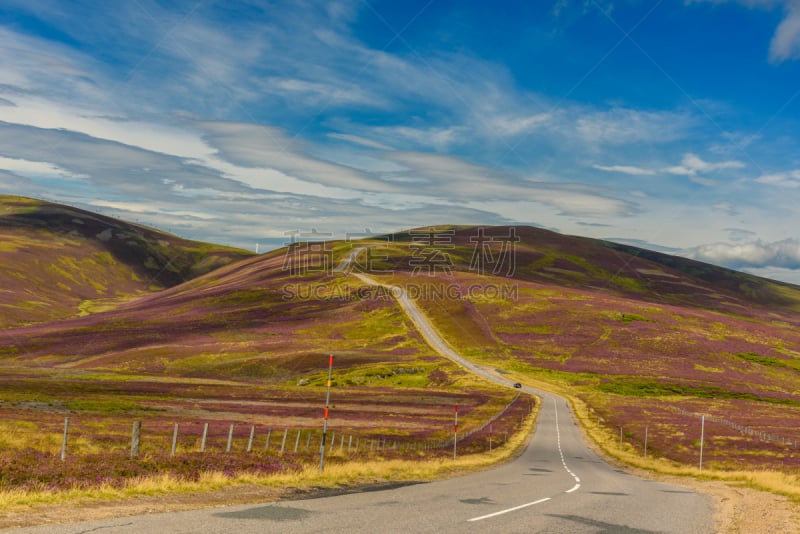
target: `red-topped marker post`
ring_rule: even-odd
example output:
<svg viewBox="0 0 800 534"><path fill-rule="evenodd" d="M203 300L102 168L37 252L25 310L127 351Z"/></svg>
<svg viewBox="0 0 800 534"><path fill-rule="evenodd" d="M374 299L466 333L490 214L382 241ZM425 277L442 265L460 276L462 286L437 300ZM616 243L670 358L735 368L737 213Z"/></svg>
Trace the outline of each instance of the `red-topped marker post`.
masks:
<svg viewBox="0 0 800 534"><path fill-rule="evenodd" d="M329 355L329 361L328 376L326 394L326 398L324 412L323 427L322 438L320 448L320 464L319 468L321 473L324 469L324 459L326 443L327 425L329 412L330 398L330 393L332 381L332 377L333 355Z"/></svg>

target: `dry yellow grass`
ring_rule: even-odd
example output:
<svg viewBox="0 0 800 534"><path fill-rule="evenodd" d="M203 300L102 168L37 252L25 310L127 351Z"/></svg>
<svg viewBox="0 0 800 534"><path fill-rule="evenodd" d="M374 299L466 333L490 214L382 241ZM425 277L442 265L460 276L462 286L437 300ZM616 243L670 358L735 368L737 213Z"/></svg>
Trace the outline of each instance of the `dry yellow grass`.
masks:
<svg viewBox="0 0 800 534"><path fill-rule="evenodd" d="M135 479L123 488L114 488L107 486L91 489L63 491L38 491L10 490L0 491L0 511L14 510L40 505L70 504L74 505L121 500L132 497L205 492L242 484L250 484L269 487L282 488L290 487L299 489L326 488L385 482L427 481L485 468L513 457L521 450L529 438L536 416L536 411L526 419L519 432L512 436L505 445L495 448L492 452L462 456L455 459L413 460L376 460L327 465L321 474L317 466L310 466L300 471L270 475L241 474L231 477L216 472L206 473L197 481L183 481L167 475Z"/></svg>
<svg viewBox="0 0 800 534"><path fill-rule="evenodd" d="M581 428L590 439L602 452L606 456L623 464L657 474L693 478L703 480L717 480L734 485L738 485L785 496L795 502L800 504L800 475L775 471L725 471L681 464L663 458L643 457L641 452L626 443L619 447L619 436L597 423L597 419L591 415L588 407L579 399L570 395L567 389L559 385L532 379L528 376L518 375L514 378L540 389L556 393L568 399Z"/></svg>
<svg viewBox="0 0 800 534"><path fill-rule="evenodd" d="M45 432L41 431L38 424L31 422L15 420L0 422L0 449L18 449L31 448L48 451L60 451L63 436L63 432ZM80 451L81 453L90 454L102 452L102 447L81 436L71 436L70 443L70 452Z"/></svg>

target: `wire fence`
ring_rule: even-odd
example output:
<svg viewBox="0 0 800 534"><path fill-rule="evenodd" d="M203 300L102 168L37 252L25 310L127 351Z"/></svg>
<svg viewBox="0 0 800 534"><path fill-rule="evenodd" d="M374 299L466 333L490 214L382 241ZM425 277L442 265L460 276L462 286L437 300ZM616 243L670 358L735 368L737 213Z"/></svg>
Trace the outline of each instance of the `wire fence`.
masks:
<svg viewBox="0 0 800 534"><path fill-rule="evenodd" d="M790 445L797 450L797 440L795 439L782 436L759 430L749 426L733 422L727 419L710 415L693 412L677 407L671 407L672 410L683 415L699 419L724 425L738 432L743 435L751 436L763 441L786 445Z"/></svg>
<svg viewBox="0 0 800 534"><path fill-rule="evenodd" d="M288 471L313 464L322 452L323 429L282 425L268 425L249 422L212 420L207 421L187 420L170 422L158 417L138 418L122 415L101 420L73 414L38 422L0 420L0 489L16 488L63 489L109 483L120 487L127 480L148 475L171 474L181 478L196 479L204 472L220 472L231 474L244 472L267 473ZM334 429L328 428L324 443L326 459L334 463L399 458L436 458L452 454L454 438L391 435L391 429ZM490 418L456 435L459 454L480 453L502 445L521 427L532 408L532 400L518 395Z"/></svg>
<svg viewBox="0 0 800 534"><path fill-rule="evenodd" d="M701 469L711 466L721 469L800 469L800 455L797 438L761 429L712 414L693 411L665 403L659 406L651 405L639 407L634 414L631 408L618 407L613 413L603 417L600 412L587 405L588 415L597 424L618 435L618 450L639 451L644 457L659 457L687 465L695 465Z"/></svg>

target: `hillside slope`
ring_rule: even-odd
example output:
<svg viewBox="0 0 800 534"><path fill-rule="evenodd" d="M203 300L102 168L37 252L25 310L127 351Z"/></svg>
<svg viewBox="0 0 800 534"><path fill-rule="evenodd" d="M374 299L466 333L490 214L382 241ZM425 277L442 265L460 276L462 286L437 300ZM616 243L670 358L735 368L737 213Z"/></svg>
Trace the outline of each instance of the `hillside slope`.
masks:
<svg viewBox="0 0 800 534"><path fill-rule="evenodd" d="M797 469L800 464L800 429L795 425L800 413L800 288L698 262L583 238L564 236L540 229L517 228L512 265L502 265L503 241L488 242L473 228L420 229L384 247L380 264L392 271L376 276L417 296L416 300L446 340L461 354L521 381L538 380L564 388L588 405L587 424L603 428L617 451L621 434L635 456L648 438L648 454L696 465L700 417L706 415L706 463L724 469ZM484 235L509 236L509 228L484 228ZM436 259L437 271L428 273L424 260ZM450 258L447 270L441 257L437 250Z"/></svg>
<svg viewBox="0 0 800 534"><path fill-rule="evenodd" d="M618 435L620 424L641 433L650 424L652 451L682 461L692 456L696 420L684 413L700 411L800 442L796 421L800 412L800 288L696 262L532 228L496 228L438 227L357 243L327 243L333 266L358 249L362 250L353 265L388 284L405 287L444 338L464 356L521 380L534 379L560 384L585 401ZM479 391L464 372L432 354L390 295L345 273L296 269L304 244L293 247L235 262L173 287L128 301L111 310L51 323L0 330L0 366L14 379L3 387L20 387L16 375L36 373L76 376L98 372L140 376L221 379L291 389L324 384L324 355L336 353L337 384L354 388L459 387L468 396ZM766 445L755 441L756 431L742 438L735 425L715 427L718 466L740 462L772 468L788 462L800 465L800 453L784 445Z"/></svg>
<svg viewBox="0 0 800 534"><path fill-rule="evenodd" d="M723 284L702 280L660 261L614 249L606 244L532 228L516 228L512 263L495 272L490 264L476 270L475 228L440 229L450 237L437 244L447 256L447 268L420 273L420 239L424 229L394 236L394 240L366 242L378 260L366 267L387 271L380 276L416 291L420 303L449 340L465 353L546 369L609 376L667 376L696 383L695 362L702 361L718 370L703 377L705 385L724 386L732 379L741 386L742 371L752 368L772 395L785 398L795 387L794 376L782 377L735 354L754 353L794 369L794 354L800 355L800 338L793 333L800 317L790 309L799 301L797 288L741 274L758 293L730 286L729 281L740 274L704 264L705 274L716 271ZM286 248L224 266L190 281L120 304L116 309L66 321L8 330L0 339L6 354L21 363L47 360L51 365L139 372L286 380L302 376L305 357L334 350L356 360L400 362L410 355L427 353L389 295L362 290L363 283L342 273L311 272L300 274L285 262L293 256ZM335 264L361 244L331 242L329 249ZM469 288L504 288L514 290L511 294L469 293ZM500 241L483 250L497 262L502 256ZM509 235L510 228L486 228L491 235ZM456 293L423 291L427 288L457 288ZM733 358L714 367L708 361Z"/></svg>
<svg viewBox="0 0 800 534"><path fill-rule="evenodd" d="M0 196L0 327L54 320L113 306L115 301L173 286L236 260L250 256L246 251L186 240L163 232L71 207L16 196Z"/></svg>
<svg viewBox="0 0 800 534"><path fill-rule="evenodd" d="M428 269L425 263L435 250L439 252L439 268L444 266L441 254L449 257L452 270L484 274L496 274L502 277L584 290L598 290L621 296L652 302L660 302L737 314L750 315L760 310L800 312L800 287L701 262L601 240L565 235L539 228L521 226L511 227L473 227L441 226L433 228L420 228L394 235L383 266L395 271L425 273Z"/></svg>
<svg viewBox="0 0 800 534"><path fill-rule="evenodd" d="M183 284L121 304L116 309L51 323L0 330L0 367L44 366L66 369L88 369L168 376L219 378L293 384L309 372L317 373L326 354L336 352L338 369L380 366L374 373L378 383L389 377L391 365L414 365L413 382L425 383L431 362L441 362L420 339L391 299L377 298L368 291L361 294L337 293L346 276L317 273L294 275L285 268L282 250L233 263ZM373 382L371 371L365 368L347 380L357 383ZM418 358L434 358L426 363L417 362Z"/></svg>

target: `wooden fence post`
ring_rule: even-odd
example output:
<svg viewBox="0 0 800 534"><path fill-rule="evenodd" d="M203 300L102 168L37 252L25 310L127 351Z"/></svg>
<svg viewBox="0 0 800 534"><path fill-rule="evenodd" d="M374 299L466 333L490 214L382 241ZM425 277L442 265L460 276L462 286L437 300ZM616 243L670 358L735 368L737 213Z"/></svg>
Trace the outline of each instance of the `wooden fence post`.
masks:
<svg viewBox="0 0 800 534"><path fill-rule="evenodd" d="M206 447L208 430L209 425L206 421L204 424L201 441L200 452L205 452Z"/></svg>
<svg viewBox="0 0 800 534"><path fill-rule="evenodd" d="M226 452L230 452L231 450L233 437L234 427L234 423L231 423L229 429L228 438L226 448Z"/></svg>
<svg viewBox="0 0 800 534"><path fill-rule="evenodd" d="M171 455L175 457L177 446L178 437L179 431L179 423L175 423L174 428L171 449Z"/></svg>
<svg viewBox="0 0 800 534"><path fill-rule="evenodd" d="M283 455L285 448L288 433L288 429L285 429L283 436L282 442L280 450L280 454Z"/></svg>
<svg viewBox="0 0 800 534"><path fill-rule="evenodd" d="M60 458L62 462L66 460L67 446L68 437L69 421L69 417L65 417L62 444L60 455Z"/></svg>
<svg viewBox="0 0 800 534"><path fill-rule="evenodd" d="M252 451L252 448L255 435L255 425L251 425L251 429L249 438L246 451L248 452L248 453Z"/></svg>
<svg viewBox="0 0 800 534"><path fill-rule="evenodd" d="M130 453L131 457L137 457L139 450L140 439L141 427L141 421L134 421L132 429L131 451Z"/></svg>

